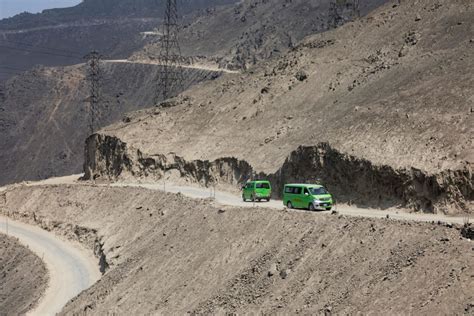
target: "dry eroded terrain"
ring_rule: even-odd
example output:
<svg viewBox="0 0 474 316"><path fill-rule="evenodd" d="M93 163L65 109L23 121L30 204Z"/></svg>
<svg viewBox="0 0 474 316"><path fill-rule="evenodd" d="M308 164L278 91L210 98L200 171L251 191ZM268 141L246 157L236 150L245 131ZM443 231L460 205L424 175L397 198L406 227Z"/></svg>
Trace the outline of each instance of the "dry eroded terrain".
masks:
<svg viewBox="0 0 474 316"><path fill-rule="evenodd" d="M468 314L473 312L474 300L472 289L474 285L474 272L472 262L474 251L472 241L462 238L458 229L442 225L366 219L313 213L216 206L211 200L192 200L178 194L168 194L144 189L116 188L76 185L21 187L5 191L1 209L24 221L29 221L103 251L102 262L107 271L100 281L68 304L62 312L69 313L86 311L97 315L114 312L123 314L170 313L262 312L273 313L366 313Z"/></svg>
<svg viewBox="0 0 474 316"><path fill-rule="evenodd" d="M39 257L38 257L25 247L20 244L16 239L0 234L0 315L17 315L24 314L33 308L39 300L46 288L48 279L46 267Z"/></svg>

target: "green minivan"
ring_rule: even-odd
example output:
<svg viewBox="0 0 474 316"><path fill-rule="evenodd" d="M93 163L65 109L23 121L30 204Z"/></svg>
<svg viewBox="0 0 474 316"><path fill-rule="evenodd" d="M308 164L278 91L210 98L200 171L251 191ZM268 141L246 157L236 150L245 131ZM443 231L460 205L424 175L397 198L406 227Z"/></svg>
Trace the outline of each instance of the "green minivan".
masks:
<svg viewBox="0 0 474 316"><path fill-rule="evenodd" d="M255 201L259 201L263 200L270 201L271 195L271 185L269 181L259 180L261 181L250 181L245 184L242 188L242 198L244 202L248 200Z"/></svg>
<svg viewBox="0 0 474 316"><path fill-rule="evenodd" d="M293 208L308 209L312 211L318 210L331 210L333 203L333 198L331 194L321 185L306 184L287 184L284 186L283 199L283 204L291 209Z"/></svg>

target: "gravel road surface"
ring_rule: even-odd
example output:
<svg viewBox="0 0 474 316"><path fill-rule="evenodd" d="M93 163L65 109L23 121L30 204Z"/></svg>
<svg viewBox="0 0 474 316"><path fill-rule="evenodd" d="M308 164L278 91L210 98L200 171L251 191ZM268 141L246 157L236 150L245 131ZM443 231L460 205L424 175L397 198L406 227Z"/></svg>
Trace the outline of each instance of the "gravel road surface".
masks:
<svg viewBox="0 0 474 316"><path fill-rule="evenodd" d="M89 253L79 246L63 241L53 234L36 227L22 223L0 216L0 232L18 238L21 243L28 247L44 261L48 270L50 278L46 292L35 309L29 313L32 315L54 315L60 311L70 299L74 297L82 291L88 288L100 278L100 274L97 260Z"/></svg>

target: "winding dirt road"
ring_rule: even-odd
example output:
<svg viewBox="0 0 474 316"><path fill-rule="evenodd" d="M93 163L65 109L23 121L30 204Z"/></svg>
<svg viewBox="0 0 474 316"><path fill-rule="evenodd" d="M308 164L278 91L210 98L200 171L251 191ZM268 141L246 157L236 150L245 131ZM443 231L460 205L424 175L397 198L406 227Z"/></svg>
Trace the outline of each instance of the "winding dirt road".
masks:
<svg viewBox="0 0 474 316"><path fill-rule="evenodd" d="M115 183L110 186L128 187L140 187L155 190L163 190L174 193L178 193L194 198L213 198L219 203L224 205L244 207L262 207L276 209L281 209L285 207L281 200L272 200L269 202L243 202L241 196L230 193L219 191L214 192L208 188L204 188L185 186L179 186L171 184L141 183ZM463 217L453 217L440 214L410 213L406 210L389 209L387 210L364 208L346 205L338 205L333 209L343 215L373 218L387 218L387 216L391 219L400 220L422 222L440 222L454 224L463 224L466 219ZM305 210L291 210L295 212L308 212ZM329 213L332 211L322 211L319 213Z"/></svg>
<svg viewBox="0 0 474 316"><path fill-rule="evenodd" d="M122 182L108 184L100 184L101 186L124 187L137 187L174 193L180 193L192 198L213 198L220 204L225 205L243 207L262 207L276 209L282 209L284 206L281 200L272 200L269 202L260 202L256 203L248 202L243 202L240 196L232 193L220 191L213 191L212 189L195 186L182 186L171 183L155 182L151 183L137 182L132 183ZM387 218L387 215L390 219L421 222L439 222L462 225L466 221L466 217L454 216L447 216L442 214L410 213L409 210L392 208L384 210L369 208L364 208L342 204L337 206L333 209L343 215L373 218ZM57 178L53 178L42 181L29 183L26 185L69 184L75 184L80 186L81 182L77 180L83 175L82 174ZM297 212L305 212L305 210L291 210ZM326 211L320 213L331 213Z"/></svg>
<svg viewBox="0 0 474 316"><path fill-rule="evenodd" d="M63 241L53 234L39 228L19 222L0 216L0 232L18 238L21 243L26 246L41 258L45 263L49 273L49 283L45 293L34 310L29 313L31 315L54 315L62 310L68 301L84 290L88 288L100 278L100 274L98 264L98 260L79 246Z"/></svg>
<svg viewBox="0 0 474 316"><path fill-rule="evenodd" d="M216 65L207 65L196 63L195 64L187 65L181 65L182 68L195 69L210 71L235 74L240 73L239 71L235 71L223 68L220 68ZM118 60L102 60L106 63L124 63L137 64L158 65L162 65L158 62L146 61L136 61L124 59L120 59Z"/></svg>

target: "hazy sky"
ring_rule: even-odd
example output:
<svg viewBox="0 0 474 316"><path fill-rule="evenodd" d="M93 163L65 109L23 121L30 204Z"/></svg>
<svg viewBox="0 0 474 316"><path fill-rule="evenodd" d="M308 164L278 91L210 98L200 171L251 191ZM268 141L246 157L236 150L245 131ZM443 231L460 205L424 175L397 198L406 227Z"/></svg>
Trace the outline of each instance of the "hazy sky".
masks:
<svg viewBox="0 0 474 316"><path fill-rule="evenodd" d="M81 0L0 0L0 19L12 16L25 11L33 13L41 12L42 10L52 8L66 7L73 6L81 2Z"/></svg>

